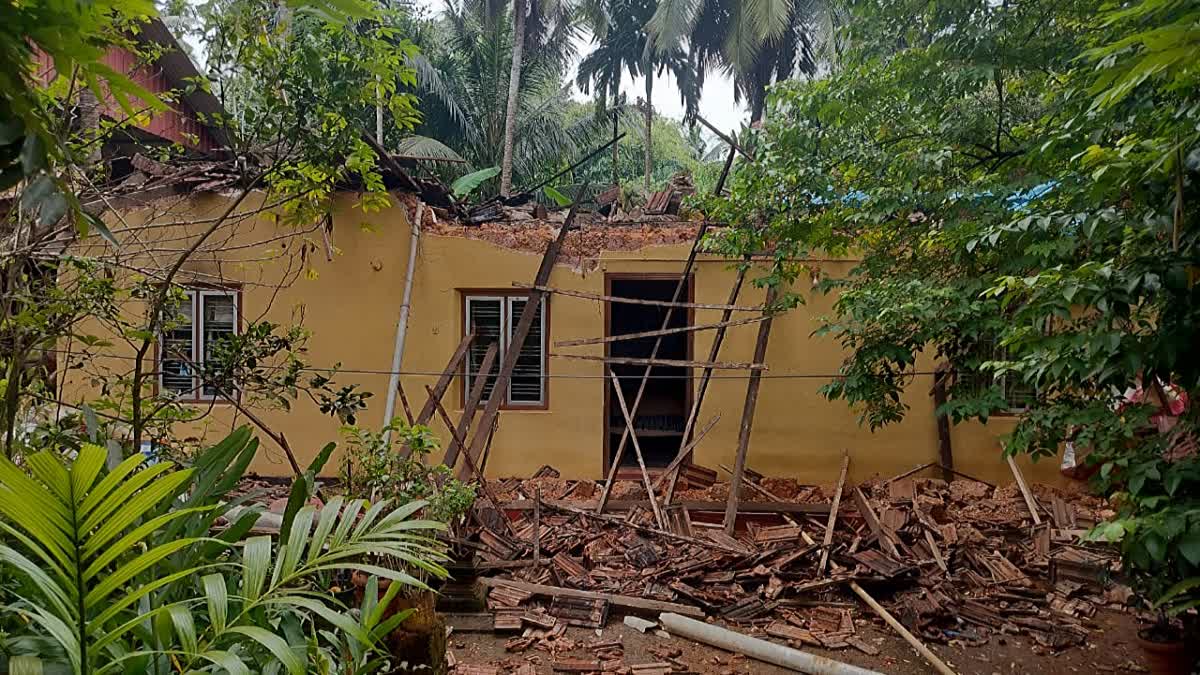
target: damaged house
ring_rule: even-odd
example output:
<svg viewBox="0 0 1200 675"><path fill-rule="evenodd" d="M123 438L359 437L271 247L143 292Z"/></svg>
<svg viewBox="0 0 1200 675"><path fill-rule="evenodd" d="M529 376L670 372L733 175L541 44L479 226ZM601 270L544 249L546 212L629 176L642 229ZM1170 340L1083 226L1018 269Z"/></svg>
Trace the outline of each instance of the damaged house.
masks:
<svg viewBox="0 0 1200 675"><path fill-rule="evenodd" d="M203 360L204 345L253 321L298 322L311 332L306 353L314 366L341 368L338 378L375 394L357 422L376 429L385 423L387 394L399 384L413 413L427 421L452 454L459 450L444 422L425 402L432 387L454 420L473 412L458 430L491 476L526 476L548 463L570 478L601 478L609 473L618 449L625 445L616 476L640 477L634 445L627 440L622 405L632 411L639 452L652 475L670 464L682 447L701 475L735 464L749 385L757 374L759 391L749 430L747 467L759 473L827 484L836 480L843 452L852 454L851 480L896 473L939 459L938 426L930 393L932 374L916 376L905 400L913 413L883 434L870 433L843 403L826 401L817 391L843 360L838 343L812 335L833 299L801 289L809 303L765 322L762 312L764 292L751 283L762 270L752 265L742 280L735 260L701 252L687 265L700 222L669 215L622 221L584 213L564 236L537 294L544 297L520 345L514 338L548 247L559 240L565 213L535 209L537 217L470 224L421 202L419 195L396 189L393 207L364 217L351 194L340 195L331 219L301 233L280 227L268 211L233 221L189 258L178 279L189 291L191 322L160 340ZM174 251L186 237L173 222L202 222L223 212L229 199L219 188L197 188L186 164L173 194L122 216L148 247ZM957 424L949 430L955 468L987 479L1009 481L1011 474L999 455L999 437L1012 427L1003 416L986 424ZM199 384L186 365L158 349L158 386L209 410L193 433L218 437L247 420ZM287 437L303 465L326 440L337 437L339 422L306 405L287 411L269 406L255 411L262 421ZM265 443L254 470L269 476L292 473L280 450ZM1032 480L1054 481L1058 467L1046 462L1026 468ZM844 273L850 260L810 260L827 275ZM397 320L406 313L402 360L395 370ZM755 362L756 343L764 324L771 324L764 360ZM511 377L497 388L499 367L513 353ZM493 400L493 426L478 426ZM253 213L262 196L251 195L243 209ZM392 415L403 416L401 403L393 402ZM131 356L105 353L99 359Z"/></svg>

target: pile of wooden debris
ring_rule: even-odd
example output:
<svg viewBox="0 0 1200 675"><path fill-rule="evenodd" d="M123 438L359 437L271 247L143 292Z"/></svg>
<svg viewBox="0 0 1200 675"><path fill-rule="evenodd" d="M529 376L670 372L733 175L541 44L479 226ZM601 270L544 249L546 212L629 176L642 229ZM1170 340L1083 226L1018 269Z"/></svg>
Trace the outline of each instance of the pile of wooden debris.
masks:
<svg viewBox="0 0 1200 675"><path fill-rule="evenodd" d="M1003 489L972 479L947 481L904 476L854 487L838 486L831 500L822 502L819 488L790 490L798 501L742 502L734 535L724 532L712 502L692 499L667 507L669 529L658 528L647 502L632 498L609 501L607 513L598 513L590 481L563 481L544 471L535 479L496 482L507 518L485 507L467 543L497 631L513 633L506 647L515 653L535 648L555 654L579 646L561 643L566 624L602 628L611 613L667 612L752 626L795 647L854 648L873 655L877 648L857 636L847 600L883 601L881 616L889 611L921 641L983 643L994 633L1026 635L1047 650L1061 650L1086 643L1091 618L1100 605L1124 605L1129 589L1104 582L1117 572L1117 553L1109 547L1079 543L1081 533L1108 514L1101 500L1083 496L1064 497L1050 488L1031 489L1022 481ZM620 648L598 649L585 671L621 670ZM772 494L758 482L748 484L751 492ZM843 599L833 595L844 588L855 592ZM661 672L680 671L667 662ZM728 489L720 482L708 489Z"/></svg>

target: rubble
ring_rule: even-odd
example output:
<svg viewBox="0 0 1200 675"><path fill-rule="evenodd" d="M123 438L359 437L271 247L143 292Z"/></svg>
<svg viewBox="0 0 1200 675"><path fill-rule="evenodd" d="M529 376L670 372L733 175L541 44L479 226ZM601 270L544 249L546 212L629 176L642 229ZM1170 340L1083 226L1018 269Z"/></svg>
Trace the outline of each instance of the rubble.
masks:
<svg viewBox="0 0 1200 675"><path fill-rule="evenodd" d="M514 525L515 537L476 527L475 563L482 569L499 562L509 564L480 579L488 588L487 606L504 626L519 624L523 636L511 640L514 651L548 648L562 638L547 630L548 618L557 617L556 630L568 623L603 628L610 611L653 615L661 611L743 625L794 647L813 646L878 654L878 647L862 638L856 623L890 617L917 643L984 642L993 634L1022 635L1053 651L1082 646L1090 636L1089 619L1101 606L1123 605L1129 594L1102 582L1118 571L1115 549L1079 544L1077 534L1105 516L1105 502L1032 485L1029 498L1049 516L1035 527L1022 490L1015 486L994 488L975 481L908 478L847 486L836 519L826 518L825 490L781 480L747 476L817 513L765 514L742 519L733 537L705 523L719 522L719 513L688 509L686 498L729 493L725 482L677 494L685 500L665 510L685 515L668 519L670 531L657 528L650 508L636 503L623 513L597 514L578 486L591 481L564 481L544 467L538 479L501 481L497 486ZM556 661L560 671L595 666L590 672L682 672L670 662L613 666L607 658ZM508 508L538 490L567 498L540 502L540 560L533 564L533 510ZM638 483L628 481L613 493L637 497ZM818 571L822 552L829 554L826 571ZM856 596L878 602L879 609L855 601ZM742 513L754 512L756 502L746 501ZM832 522L828 548L821 545ZM654 626L634 617L633 624Z"/></svg>

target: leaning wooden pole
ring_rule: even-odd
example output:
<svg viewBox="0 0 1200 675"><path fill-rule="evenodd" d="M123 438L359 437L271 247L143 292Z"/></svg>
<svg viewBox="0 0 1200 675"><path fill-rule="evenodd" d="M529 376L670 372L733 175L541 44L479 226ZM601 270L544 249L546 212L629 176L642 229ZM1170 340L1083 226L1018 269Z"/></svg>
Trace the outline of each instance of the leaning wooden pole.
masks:
<svg viewBox="0 0 1200 675"><path fill-rule="evenodd" d="M636 420L640 404L646 389L653 366L648 365L644 371L631 407L629 411L631 422L623 433L617 448L610 459L611 464L596 509L597 513L602 513L611 494L615 480L629 437L630 431L633 427L632 422ZM689 282L691 274L709 224L706 217L698 230L681 276L675 288L671 300L672 304L679 302L683 292ZM731 169L735 152L732 146L714 190L714 194L719 195ZM660 332L668 330L673 315L674 307L668 306L664 314ZM663 340L663 334L656 337L649 356L650 361L656 359ZM687 440L686 431L683 442ZM724 321L730 320L726 316Z"/></svg>
<svg viewBox="0 0 1200 675"><path fill-rule="evenodd" d="M518 347L505 351L493 390L493 394L489 397L467 451L470 463L483 464L479 460L488 441L489 434L504 398L503 392L507 390L521 350L520 346L524 344L539 309L545 300L546 292L539 290L531 290L520 319L513 332L510 343ZM574 202L556 238L547 247L535 277L534 286L546 286L568 232L572 229L584 192L589 185L585 182L576 194ZM469 471L465 463L458 471L459 478L465 478Z"/></svg>
<svg viewBox="0 0 1200 675"><path fill-rule="evenodd" d="M451 443L445 454L443 462L447 467L453 468L456 464L458 455L462 447L461 439L466 438L476 411L482 399L487 381L498 352L498 342L493 342L488 348L477 372L476 377L463 408L462 416L453 432Z"/></svg>
<svg viewBox="0 0 1200 675"><path fill-rule="evenodd" d="M605 483L598 501L596 512L601 514L606 506L615 482L616 473L619 468L630 437L630 426L627 426L616 449L610 458L610 464ZM672 303L679 302L691 274L703 237L707 230L708 224L706 220L701 225L694 240L681 277L677 283L671 299ZM631 407L629 411L631 420L635 420L654 365L647 365L643 373ZM663 341L663 334L656 337L647 361L654 361L657 357ZM665 330L669 327L675 307L666 306L660 330Z"/></svg>
<svg viewBox="0 0 1200 675"><path fill-rule="evenodd" d="M733 476L731 480L724 521L724 530L729 536L733 534L743 487L742 483L761 379L762 370L752 370L749 377L740 430ZM767 345L773 321L768 320L761 323L757 337L753 362L758 363L765 362ZM777 289L773 286L767 290L764 312L770 312L777 295Z"/></svg>
<svg viewBox="0 0 1200 675"><path fill-rule="evenodd" d="M686 456L692 450L687 441L696 424L714 369L706 366L702 373L685 426L679 452L671 464L674 468L667 472L667 486L664 498L664 506L668 506L672 503L679 474L686 460ZM735 303L739 295L748 271L748 266L744 264L740 268L729 295L730 305ZM710 349L708 362L713 364L719 352L726 334L725 328L718 328L715 334ZM727 322L732 314L732 310L726 310L722 317L722 323Z"/></svg>
<svg viewBox="0 0 1200 675"><path fill-rule="evenodd" d="M947 383L952 372L949 362L943 362L935 368L934 381L931 393L933 401L938 440L939 459L943 475L943 479L948 483L953 480L953 453L949 419L948 414L937 412L947 403Z"/></svg>

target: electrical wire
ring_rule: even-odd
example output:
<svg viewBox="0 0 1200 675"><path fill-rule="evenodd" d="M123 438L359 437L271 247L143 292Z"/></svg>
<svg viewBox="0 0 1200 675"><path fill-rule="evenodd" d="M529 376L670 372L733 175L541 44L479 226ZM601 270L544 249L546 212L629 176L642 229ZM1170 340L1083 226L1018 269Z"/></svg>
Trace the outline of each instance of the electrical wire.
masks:
<svg viewBox="0 0 1200 675"><path fill-rule="evenodd" d="M445 371L399 370L307 366L299 370L304 372L372 375L394 375L417 377L442 376ZM772 372L768 370L758 375L762 379L835 379L844 377L844 374L784 372ZM538 375L539 379L596 379L609 380L611 376L604 374L545 373ZM715 380L750 380L751 374L721 374L713 373L709 378ZM928 370L929 371L908 371L897 374L902 377L929 376L952 372ZM658 375L650 374L649 379L668 379L672 380L693 379L696 375ZM135 362L137 357L123 355L103 354L96 357ZM288 369L288 366L263 365L256 369L277 370ZM81 352L62 350L44 350L48 352L82 356ZM643 376L637 375L617 375L618 379L640 380ZM449 374L453 377L463 377L464 373L460 369ZM697 365L696 370L703 368Z"/></svg>

